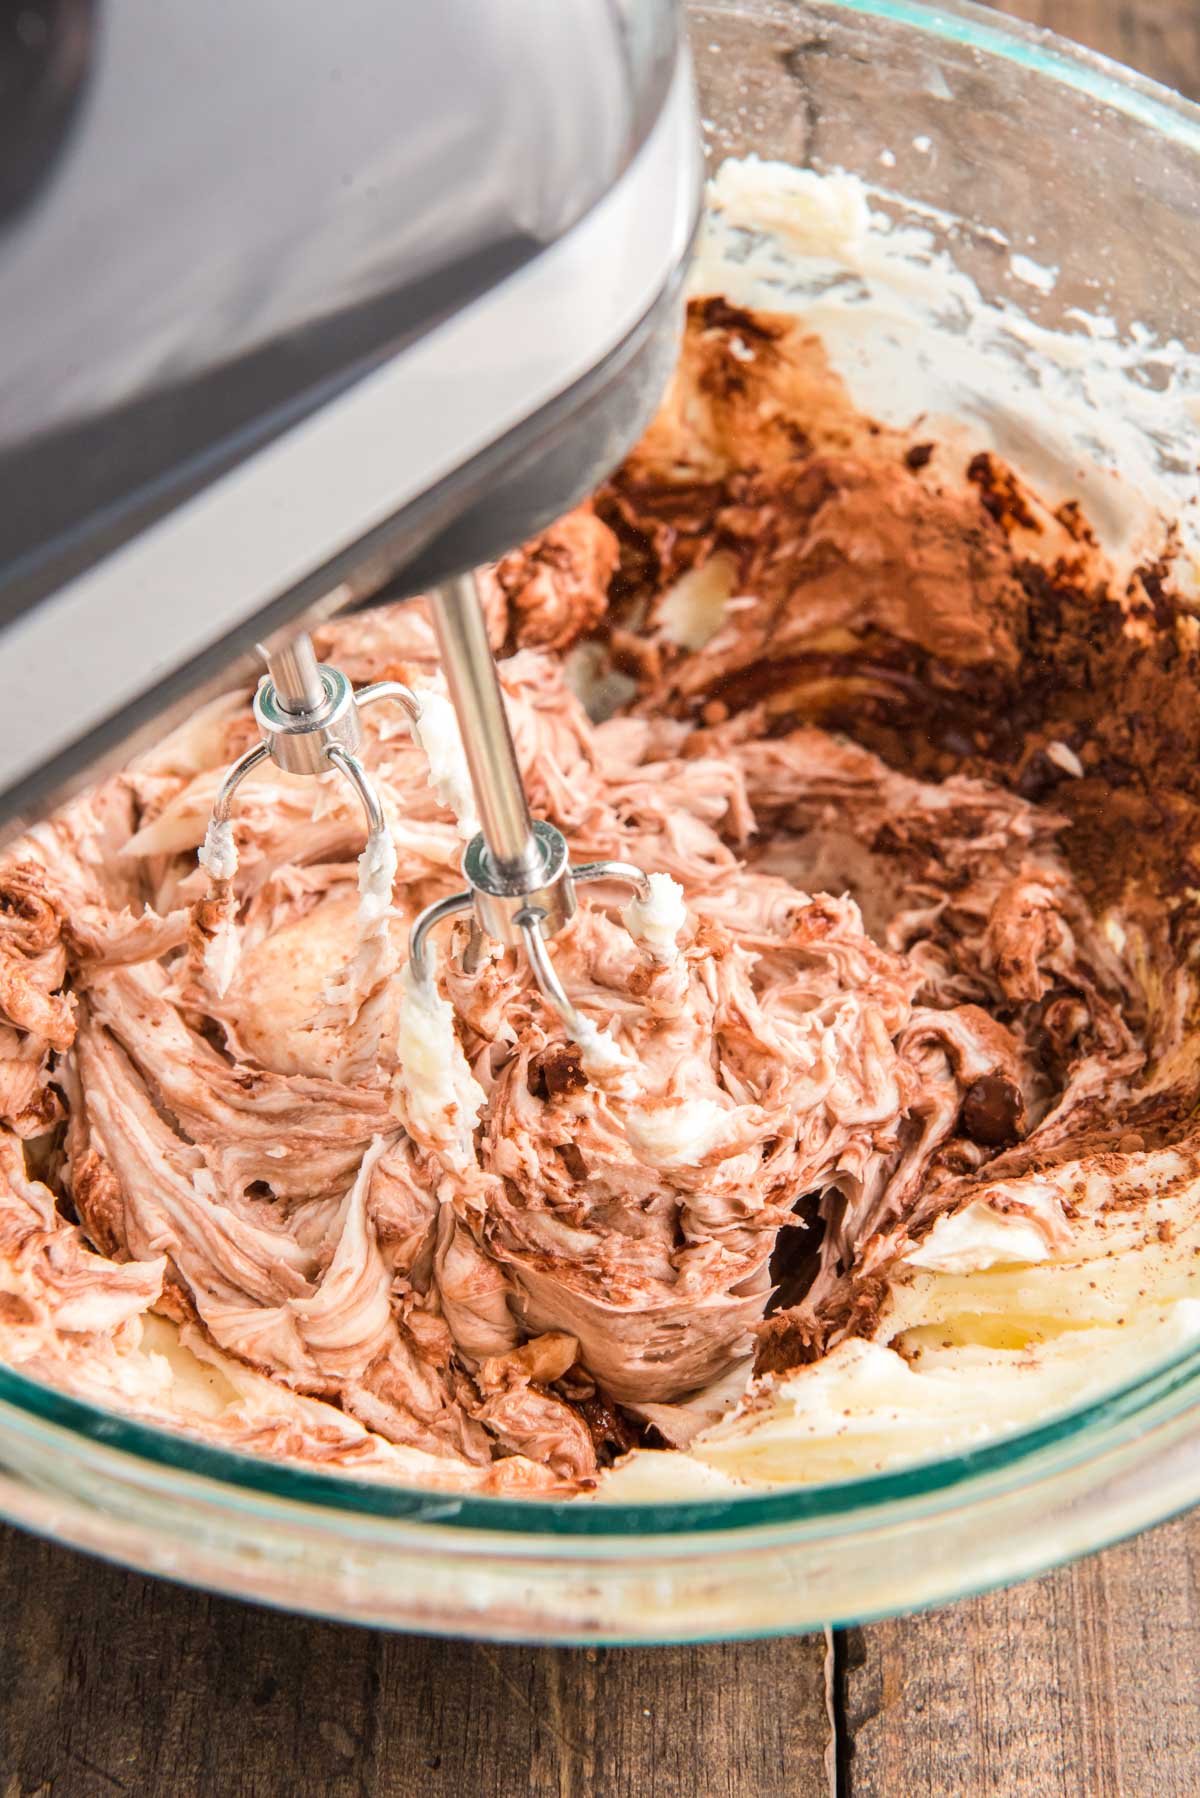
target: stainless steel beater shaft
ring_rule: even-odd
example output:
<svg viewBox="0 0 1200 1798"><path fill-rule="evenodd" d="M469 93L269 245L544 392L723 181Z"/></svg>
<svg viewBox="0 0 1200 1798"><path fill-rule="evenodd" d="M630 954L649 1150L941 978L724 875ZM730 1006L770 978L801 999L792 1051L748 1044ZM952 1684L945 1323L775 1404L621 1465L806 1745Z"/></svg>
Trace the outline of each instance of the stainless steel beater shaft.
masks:
<svg viewBox="0 0 1200 1798"><path fill-rule="evenodd" d="M543 934L555 934L575 912L575 894L565 841L553 827L531 819L496 666L487 637L486 623L474 575L465 574L443 584L429 594L443 669L461 733L482 828L464 852L464 871L472 889L479 926L507 945L523 941L519 913L537 914Z"/></svg>
<svg viewBox="0 0 1200 1798"><path fill-rule="evenodd" d="M475 577L466 573L432 590L430 599L443 670L459 724L489 857L500 874L517 878L539 872L540 859Z"/></svg>
<svg viewBox="0 0 1200 1798"><path fill-rule="evenodd" d="M587 1025L571 1003L555 971L544 940L568 922L576 910L576 881L617 881L631 886L645 900L650 886L644 872L628 864L606 860L572 869L565 837L550 823L531 819L498 674L487 636L485 619L474 575L463 575L434 589L429 597L446 680L459 725L482 827L466 848L462 864L470 890L434 903L415 920L410 935L410 962L419 980L431 976L426 942L432 929L453 915L472 908L477 928L505 943L524 947L538 988L573 1036L580 1036Z"/></svg>
<svg viewBox="0 0 1200 1798"><path fill-rule="evenodd" d="M266 651L268 670L281 708L289 714L313 713L325 702L326 691L311 636L302 632L275 649Z"/></svg>

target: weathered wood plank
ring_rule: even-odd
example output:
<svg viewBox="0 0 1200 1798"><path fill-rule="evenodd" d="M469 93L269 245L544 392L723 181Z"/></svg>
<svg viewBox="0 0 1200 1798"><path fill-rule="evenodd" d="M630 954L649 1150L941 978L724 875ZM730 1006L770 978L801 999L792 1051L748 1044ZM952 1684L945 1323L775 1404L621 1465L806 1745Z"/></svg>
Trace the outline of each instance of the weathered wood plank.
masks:
<svg viewBox="0 0 1200 1798"><path fill-rule="evenodd" d="M1114 0L990 0L996 10L1044 26L1126 64L1192 98L1200 97L1200 10L1188 0L1136 0L1121 5Z"/></svg>
<svg viewBox="0 0 1200 1798"><path fill-rule="evenodd" d="M0 1534L0 1589L5 1597L0 1643L0 1793L5 1798L102 1798L129 1793L141 1798L359 1798L518 1798L785 1798L821 1798L828 1789L823 1760L828 1738L821 1639L663 1650L537 1650L401 1638L289 1617L151 1582L3 1530Z"/></svg>
<svg viewBox="0 0 1200 1798"><path fill-rule="evenodd" d="M925 1617L895 1621L847 1633L842 1696L847 1749L842 1780L847 1798L980 1798L1014 1794L1027 1798L1194 1798L1200 1787L1200 1606L1200 1519L1193 1516L1028 1585L983 1597Z"/></svg>

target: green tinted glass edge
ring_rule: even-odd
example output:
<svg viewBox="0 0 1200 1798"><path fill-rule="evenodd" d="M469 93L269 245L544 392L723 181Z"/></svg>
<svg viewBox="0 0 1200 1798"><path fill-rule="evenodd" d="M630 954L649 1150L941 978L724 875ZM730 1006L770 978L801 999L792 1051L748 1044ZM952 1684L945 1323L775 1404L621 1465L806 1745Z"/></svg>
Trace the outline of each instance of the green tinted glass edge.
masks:
<svg viewBox="0 0 1200 1798"><path fill-rule="evenodd" d="M1164 86L1098 53L1074 44L1044 29L1018 20L999 22L996 14L966 0L957 6L928 6L920 0L819 0L822 10L860 15L904 25L930 36L993 55L1051 77L1082 92L1200 153L1200 107Z"/></svg>
<svg viewBox="0 0 1200 1798"><path fill-rule="evenodd" d="M574 1500L506 1499L370 1482L345 1474L325 1474L221 1448L110 1412L35 1382L0 1364L0 1413L9 1410L17 1427L47 1425L161 1468L239 1491L340 1512L462 1529L566 1537L613 1537L734 1531L847 1517L891 1503L953 1494L968 1483L1020 1467L1047 1450L1064 1450L1054 1461L1056 1470L1121 1439L1121 1425L1139 1426L1150 1406L1173 1402L1166 1416L1200 1408L1200 1348L1192 1347L1102 1397L1053 1416L1042 1424L948 1455L857 1479L708 1499L629 1505Z"/></svg>

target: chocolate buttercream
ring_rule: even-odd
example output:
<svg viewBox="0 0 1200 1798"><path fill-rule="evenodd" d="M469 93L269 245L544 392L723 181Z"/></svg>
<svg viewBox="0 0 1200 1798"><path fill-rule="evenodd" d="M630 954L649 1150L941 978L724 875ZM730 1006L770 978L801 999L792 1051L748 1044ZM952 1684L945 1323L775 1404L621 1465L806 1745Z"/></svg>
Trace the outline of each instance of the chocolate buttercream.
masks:
<svg viewBox="0 0 1200 1798"><path fill-rule="evenodd" d="M750 1390L871 1330L934 1223L982 1204L1062 1246L1081 1179L1163 1147L1196 1164L1193 952L1200 867L1200 626L1175 587L1171 549L1119 588L1078 507L1049 508L1000 462L887 431L855 412L802 324L709 300L692 304L680 373L649 435L595 499L486 573L484 594L532 806L566 832L577 860L617 855L679 882L687 916L672 953L631 932L619 893L596 889L552 948L564 985L613 1053L569 1043L515 954L495 948L468 974L452 941L438 979L453 1012L446 1053L463 1061L440 1118L397 1062L406 925L418 906L455 888L459 839L409 735L370 712L366 755L395 825L394 912L363 954L353 877L362 817L342 786L265 772L238 795L236 878L210 891L195 859L220 773L253 737L244 695L210 708L157 752L28 836L0 873L0 1353L39 1377L167 1424L275 1454L387 1477L487 1490L577 1491L638 1440L685 1444ZM326 625L318 647L356 679L433 677L433 637L419 602ZM564 656L580 643L635 684L630 705L594 724L566 682ZM220 1397L191 1410L139 1336L151 1315L169 1319Z"/></svg>

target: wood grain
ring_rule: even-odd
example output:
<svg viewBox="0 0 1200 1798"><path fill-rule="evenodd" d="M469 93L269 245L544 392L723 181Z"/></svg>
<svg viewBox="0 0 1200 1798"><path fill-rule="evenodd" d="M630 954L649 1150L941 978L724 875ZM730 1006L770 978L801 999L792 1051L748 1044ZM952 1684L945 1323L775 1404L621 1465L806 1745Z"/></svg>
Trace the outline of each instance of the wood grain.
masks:
<svg viewBox="0 0 1200 1798"><path fill-rule="evenodd" d="M0 1587L6 1602L0 1649L0 1796L6 1798L286 1798L411 1798L697 1798L768 1798L829 1792L823 1758L831 1737L824 1688L824 1644L819 1638L659 1650L545 1650L436 1642L307 1621L158 1584L4 1530L0 1535Z"/></svg>
<svg viewBox="0 0 1200 1798"><path fill-rule="evenodd" d="M147 1581L0 1530L0 1798L308 1798L519 1798L908 1798L1179 1798L1200 1793L1200 1520L1180 1522L1043 1580L928 1615L847 1632L839 1640L835 1686L837 1767L829 1767L824 1645L819 1639L664 1650L563 1651L488 1647L395 1637L291 1618ZM999 9L1056 28L1200 97L1200 7L1187 0L1010 0Z"/></svg>
<svg viewBox="0 0 1200 1798"><path fill-rule="evenodd" d="M1193 1798L1200 1789L1200 1600L1200 1522L1194 1518L1167 1526L1031 1584L977 1599L935 1614L846 1632L842 1682L842 1791L846 1798L982 1798L986 1794L1018 1794L1023 1798Z"/></svg>
<svg viewBox="0 0 1200 1798"><path fill-rule="evenodd" d="M1200 98L1200 8L1186 0L1080 0L993 0L995 10L1051 29L1130 66L1192 98Z"/></svg>

